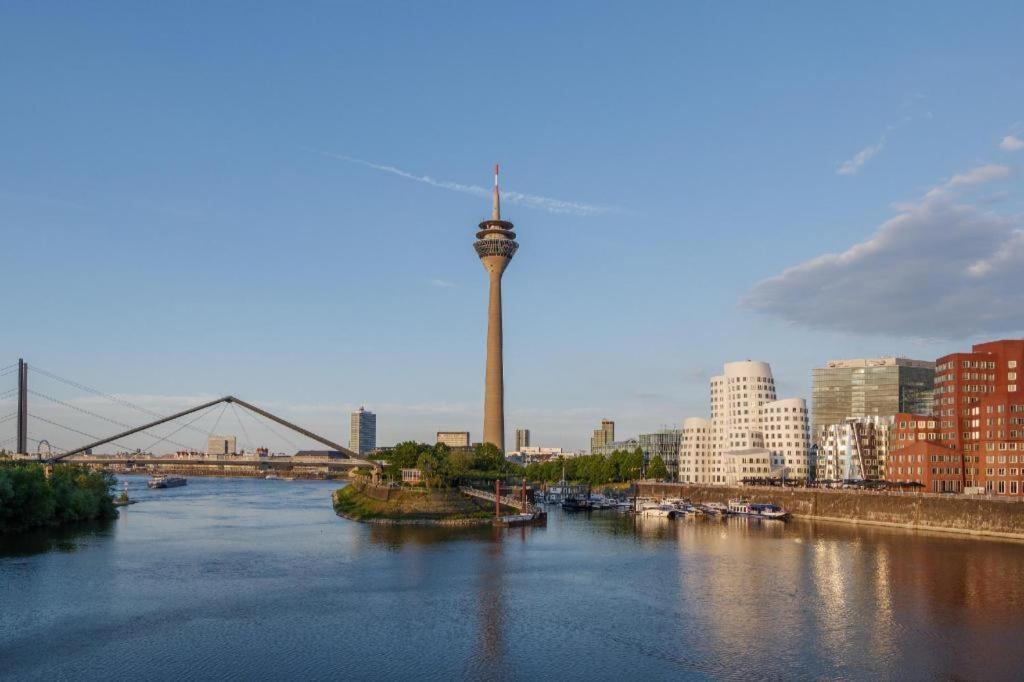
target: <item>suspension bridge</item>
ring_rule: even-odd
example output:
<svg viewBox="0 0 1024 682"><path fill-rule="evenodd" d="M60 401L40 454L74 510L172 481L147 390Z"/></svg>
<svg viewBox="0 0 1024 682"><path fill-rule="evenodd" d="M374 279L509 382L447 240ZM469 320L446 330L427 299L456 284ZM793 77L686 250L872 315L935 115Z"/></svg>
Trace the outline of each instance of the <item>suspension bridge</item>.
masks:
<svg viewBox="0 0 1024 682"><path fill-rule="evenodd" d="M142 463L151 467L183 467L182 459L190 465L238 469L240 459L254 460L261 465L250 469L272 471L297 462L314 464L322 460L325 471L367 467L376 469L377 465L336 442L269 411L232 395L211 399L169 414L163 414L121 396L108 393L19 360L0 370L0 413L15 407L10 413L0 417L0 450L24 458L31 457L50 464L64 461L129 468ZM239 434L231 437L231 442L242 441L241 452L208 453L204 448L219 430L233 430L237 425ZM331 449L327 451L306 451L284 433L290 433ZM296 453L287 462L281 457L270 456L270 444L280 447L283 442ZM257 437L252 436L243 416L257 429ZM229 410L236 423L231 425L223 419ZM156 449L177 448L173 453L160 455ZM134 424L127 420L138 414L140 423ZM198 448L195 444L196 436L203 436ZM4 384L12 383L14 387L4 390ZM36 383L46 385L37 391Z"/></svg>

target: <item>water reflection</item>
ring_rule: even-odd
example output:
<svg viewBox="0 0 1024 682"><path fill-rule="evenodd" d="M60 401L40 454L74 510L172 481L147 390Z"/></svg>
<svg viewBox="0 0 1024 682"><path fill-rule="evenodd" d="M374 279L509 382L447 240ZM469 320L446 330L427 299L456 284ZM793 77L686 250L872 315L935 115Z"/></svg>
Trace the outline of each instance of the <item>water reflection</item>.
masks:
<svg viewBox="0 0 1024 682"><path fill-rule="evenodd" d="M447 679L653 678L853 678L1015 677L1019 642L1024 640L1024 545L851 525L728 518L645 519L608 512L569 515L553 508L547 528L454 528L357 524L336 517L330 509L331 484L191 479L188 486L166 495L139 491L141 501L108 527L2 540L0 576L0 679L146 678L156 669L166 678Z"/></svg>
<svg viewBox="0 0 1024 682"><path fill-rule="evenodd" d="M503 548L504 530L500 528L493 528L493 542L482 550L477 591L477 601L479 613L477 621L478 640L470 664L470 672L473 677L487 677L493 675L503 667L504 644L503 613L505 606L503 602L502 581L505 568Z"/></svg>
<svg viewBox="0 0 1024 682"><path fill-rule="evenodd" d="M76 552L83 543L88 543L92 538L109 536L113 528L114 520L84 522L56 528L43 528L17 534L5 535L0 534L0 559L14 557L25 557L52 551Z"/></svg>

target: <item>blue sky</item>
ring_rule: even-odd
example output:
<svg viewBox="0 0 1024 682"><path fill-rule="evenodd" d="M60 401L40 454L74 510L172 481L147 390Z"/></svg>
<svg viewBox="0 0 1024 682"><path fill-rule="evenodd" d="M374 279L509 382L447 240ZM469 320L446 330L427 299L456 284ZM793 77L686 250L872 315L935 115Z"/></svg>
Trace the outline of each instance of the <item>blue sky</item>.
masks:
<svg viewBox="0 0 1024 682"><path fill-rule="evenodd" d="M844 7L813 3L515 3L164 3L6 3L0 11L0 231L4 242L6 311L0 326L0 366L18 358L163 411L206 396L235 393L342 439L348 410L362 403L378 412L379 440L429 439L438 428L480 432L487 281L472 249L474 229L490 208L486 198L349 161L345 156L444 183L487 187L492 163L501 162L505 189L552 200L505 205L522 245L505 277L506 427L529 426L537 443L581 448L601 417L615 418L624 436L708 413L706 380L727 360L750 358L771 361L782 394L808 396L811 368L831 358L894 354L931 359L982 338L1019 336L1024 326L1021 164L1024 160L1023 7L1018 3L858 3ZM52 431L54 442L73 444L81 439Z"/></svg>

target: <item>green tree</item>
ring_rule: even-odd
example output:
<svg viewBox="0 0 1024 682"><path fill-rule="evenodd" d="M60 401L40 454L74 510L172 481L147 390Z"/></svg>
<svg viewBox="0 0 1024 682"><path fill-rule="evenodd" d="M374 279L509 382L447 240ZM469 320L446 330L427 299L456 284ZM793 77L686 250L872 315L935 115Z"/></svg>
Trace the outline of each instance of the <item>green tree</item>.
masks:
<svg viewBox="0 0 1024 682"><path fill-rule="evenodd" d="M433 448L431 448L421 453L417 461L417 467L421 472L422 479L427 488L441 487L447 485L447 468L448 462L446 457Z"/></svg>
<svg viewBox="0 0 1024 682"><path fill-rule="evenodd" d="M668 477L668 470L661 456L656 455L650 461L647 473L647 478L658 480L666 480Z"/></svg>

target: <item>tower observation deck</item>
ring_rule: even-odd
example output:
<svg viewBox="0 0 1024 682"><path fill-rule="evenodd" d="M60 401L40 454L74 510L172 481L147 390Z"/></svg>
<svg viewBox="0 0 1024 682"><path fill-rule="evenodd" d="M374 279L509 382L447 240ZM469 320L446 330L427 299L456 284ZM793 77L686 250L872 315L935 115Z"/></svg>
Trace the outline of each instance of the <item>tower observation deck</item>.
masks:
<svg viewBox="0 0 1024 682"><path fill-rule="evenodd" d="M504 452L504 415L502 306L501 289L502 275L518 248L512 222L501 219L500 207L499 168L495 165L492 217L480 223L474 247L489 277L489 295L484 414L483 441L494 444Z"/></svg>

